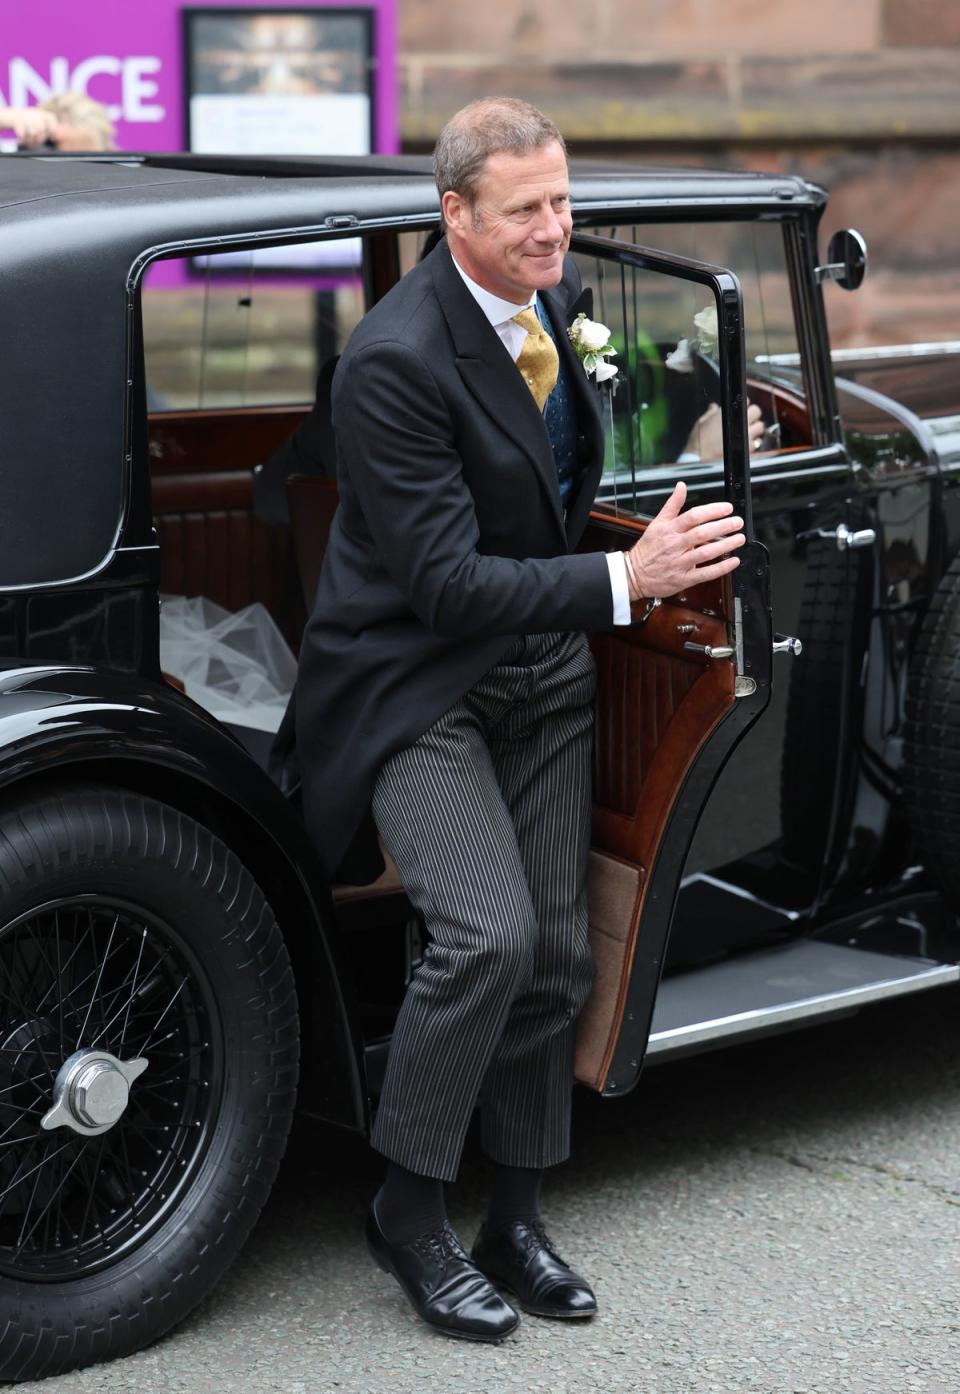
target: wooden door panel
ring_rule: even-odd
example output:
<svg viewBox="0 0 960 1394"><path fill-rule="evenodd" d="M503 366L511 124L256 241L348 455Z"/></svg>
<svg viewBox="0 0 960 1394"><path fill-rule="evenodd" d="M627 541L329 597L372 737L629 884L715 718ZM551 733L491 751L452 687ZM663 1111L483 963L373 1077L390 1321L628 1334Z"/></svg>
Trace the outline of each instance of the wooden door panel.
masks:
<svg viewBox="0 0 960 1394"><path fill-rule="evenodd" d="M734 670L732 660L683 660L643 647L643 640L628 641L604 634L591 641L598 664L598 713L595 733L593 843L596 849L616 854L649 869L666 816L695 753L734 700Z"/></svg>
<svg viewBox="0 0 960 1394"><path fill-rule="evenodd" d="M716 582L665 600L644 625L622 627L590 637L599 675L594 750L593 832L588 894L591 947L595 966L594 990L578 1022L575 1074L590 1087L602 1091L621 1027L640 931L649 876L676 800L699 752L734 703L734 660L712 659L684 647L688 642L718 647L729 643L726 591ZM596 515L584 541L585 548L609 550L630 545L645 526L640 520L615 521Z"/></svg>

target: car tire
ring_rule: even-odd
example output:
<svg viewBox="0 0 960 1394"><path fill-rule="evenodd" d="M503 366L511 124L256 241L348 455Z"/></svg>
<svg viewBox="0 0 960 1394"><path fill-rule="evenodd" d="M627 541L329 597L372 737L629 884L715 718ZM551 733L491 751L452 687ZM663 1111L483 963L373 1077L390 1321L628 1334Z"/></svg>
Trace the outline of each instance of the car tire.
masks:
<svg viewBox="0 0 960 1394"><path fill-rule="evenodd" d="M960 556L946 570L925 614L910 663L904 736L903 799L919 858L953 909L960 908L960 866L956 852L960 843Z"/></svg>
<svg viewBox="0 0 960 1394"><path fill-rule="evenodd" d="M266 1200L283 1154L295 1104L299 1040L295 985L283 936L261 891L235 854L203 825L158 801L115 788L65 786L0 811L0 1124L0 1152L0 1379L11 1382L48 1376L137 1350L174 1326L203 1298L236 1256ZM65 1087L67 1122L46 1130L57 1077ZM149 1061L141 1076L129 1083L118 1066L135 1058Z"/></svg>

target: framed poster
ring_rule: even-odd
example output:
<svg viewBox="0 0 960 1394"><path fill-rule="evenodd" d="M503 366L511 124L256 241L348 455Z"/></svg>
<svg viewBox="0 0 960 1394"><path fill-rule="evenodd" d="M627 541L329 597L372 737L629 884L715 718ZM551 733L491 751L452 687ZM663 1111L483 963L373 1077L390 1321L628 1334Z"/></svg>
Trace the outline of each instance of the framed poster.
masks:
<svg viewBox="0 0 960 1394"><path fill-rule="evenodd" d="M374 142L373 15L371 8L329 6L264 8L218 6L183 10L187 150L205 154L270 155L360 155L372 152ZM359 241L352 240L225 254L196 259L205 269L235 272L252 264L270 270L328 274L355 273L360 257Z"/></svg>

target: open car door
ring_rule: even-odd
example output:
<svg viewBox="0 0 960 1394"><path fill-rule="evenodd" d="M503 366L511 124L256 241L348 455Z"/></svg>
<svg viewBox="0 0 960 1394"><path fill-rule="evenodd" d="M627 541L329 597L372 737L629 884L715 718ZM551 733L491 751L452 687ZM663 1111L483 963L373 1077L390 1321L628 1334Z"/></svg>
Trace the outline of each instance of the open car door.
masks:
<svg viewBox="0 0 960 1394"><path fill-rule="evenodd" d="M747 543L731 576L665 598L647 621L592 636L598 675L589 925L597 976L578 1025L576 1076L603 1094L625 1094L638 1080L651 1027L670 926L686 855L710 789L732 749L765 709L770 697L772 644L768 555L753 537L742 298L737 277L725 270L600 237L578 234L571 242L587 292L587 314L611 328L618 370L615 389L599 386L607 442L603 479L582 544L586 549L626 549L636 540L681 477L688 483L688 505L726 497L745 521Z"/></svg>

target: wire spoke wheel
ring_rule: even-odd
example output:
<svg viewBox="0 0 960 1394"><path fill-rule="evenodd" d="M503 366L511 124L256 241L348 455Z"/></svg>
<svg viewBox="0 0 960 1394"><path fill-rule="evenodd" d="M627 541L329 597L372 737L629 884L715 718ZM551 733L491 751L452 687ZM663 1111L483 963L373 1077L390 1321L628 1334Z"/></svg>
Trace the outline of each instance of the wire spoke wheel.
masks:
<svg viewBox="0 0 960 1394"><path fill-rule="evenodd" d="M134 1351L169 1330L206 1295L239 1252L268 1195L285 1147L296 1098L299 1046L297 995L286 943L269 904L244 863L210 829L178 810L135 792L97 786L66 785L0 808L0 1381L36 1379Z"/></svg>
<svg viewBox="0 0 960 1394"><path fill-rule="evenodd" d="M217 1104L220 1069L219 1018L203 975L185 944L170 926L124 901L85 895L52 902L19 918L0 932L0 1274L35 1280L75 1277L116 1260L127 1248L142 1243L167 1210L203 1152ZM88 1136L65 1123L46 1132L41 1122L52 1106L57 1075L68 1058L82 1051L148 1062L142 1076L132 1084L123 1114L103 1132Z"/></svg>

